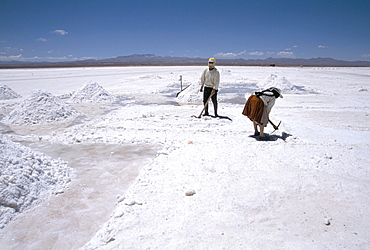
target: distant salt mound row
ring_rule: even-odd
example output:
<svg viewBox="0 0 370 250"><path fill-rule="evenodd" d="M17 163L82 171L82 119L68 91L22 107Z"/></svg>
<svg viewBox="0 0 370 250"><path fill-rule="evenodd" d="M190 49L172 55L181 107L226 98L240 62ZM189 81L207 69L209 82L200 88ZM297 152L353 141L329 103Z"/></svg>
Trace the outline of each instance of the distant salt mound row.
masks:
<svg viewBox="0 0 370 250"><path fill-rule="evenodd" d="M6 85L0 85L0 100L5 100L19 98L22 97Z"/></svg>
<svg viewBox="0 0 370 250"><path fill-rule="evenodd" d="M262 89L266 89L271 87L275 87L280 89L283 93L295 92L298 90L296 86L290 83L285 77L281 77L274 74L272 74L269 76L261 82L257 84L258 87Z"/></svg>
<svg viewBox="0 0 370 250"><path fill-rule="evenodd" d="M200 88L200 85L195 84L191 84L191 85L182 91L180 92L176 98L176 102L181 105L201 104L203 99L202 98L203 94L199 92Z"/></svg>
<svg viewBox="0 0 370 250"><path fill-rule="evenodd" d="M68 185L71 179L73 172L71 168L69 168L65 162L59 160L55 160L41 153L35 152L29 148L17 143L12 142L4 135L0 134L0 223L0 229L18 214L41 202L51 194L61 194Z"/></svg>
<svg viewBox="0 0 370 250"><path fill-rule="evenodd" d="M81 89L77 91L71 96L70 101L70 102L75 103L89 103L108 102L112 102L115 98L109 94L103 87L96 82L87 82Z"/></svg>
<svg viewBox="0 0 370 250"><path fill-rule="evenodd" d="M70 106L51 94L43 90L34 90L30 96L11 112L8 116L4 118L3 122L7 124L25 125L38 124L44 124L61 121L78 116L78 112Z"/></svg>

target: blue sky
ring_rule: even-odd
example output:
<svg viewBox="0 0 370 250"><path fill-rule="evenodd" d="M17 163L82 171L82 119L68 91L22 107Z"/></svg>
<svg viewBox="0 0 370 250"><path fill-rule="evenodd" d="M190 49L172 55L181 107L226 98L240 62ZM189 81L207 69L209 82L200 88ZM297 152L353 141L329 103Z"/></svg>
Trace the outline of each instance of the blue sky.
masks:
<svg viewBox="0 0 370 250"><path fill-rule="evenodd" d="M263 59L270 57L279 58L283 57L297 58L331 57L336 59L354 61L359 60L370 61L370 0L210 0L38 0L0 0L0 60L47 61L94 59L100 59L133 54L154 54L162 56L210 57L223 58Z"/></svg>

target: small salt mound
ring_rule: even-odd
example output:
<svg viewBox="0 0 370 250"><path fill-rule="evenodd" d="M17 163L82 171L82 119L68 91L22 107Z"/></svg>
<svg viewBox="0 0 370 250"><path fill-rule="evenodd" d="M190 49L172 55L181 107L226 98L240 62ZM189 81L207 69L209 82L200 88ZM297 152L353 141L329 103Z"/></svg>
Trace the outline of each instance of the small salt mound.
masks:
<svg viewBox="0 0 370 250"><path fill-rule="evenodd" d="M274 74L272 74L269 76L263 81L257 84L258 87L262 89L266 89L271 87L275 87L280 89L283 93L292 92L293 92L297 91L297 87L289 82L285 77L280 77Z"/></svg>
<svg viewBox="0 0 370 250"><path fill-rule="evenodd" d="M88 103L107 102L112 102L114 98L105 90L102 86L95 82L88 82L79 90L74 93L70 99L70 102L77 103Z"/></svg>
<svg viewBox="0 0 370 250"><path fill-rule="evenodd" d="M360 92L366 92L369 90L367 89L362 86L361 86L357 88L357 91Z"/></svg>
<svg viewBox="0 0 370 250"><path fill-rule="evenodd" d="M202 93L199 92L200 88L200 85L195 84L191 84L191 85L182 91L180 92L176 98L176 102L181 105L184 105L189 104L187 105L194 104L201 104L203 99L203 97Z"/></svg>
<svg viewBox="0 0 370 250"><path fill-rule="evenodd" d="M41 153L36 152L29 148L19 143L14 143L5 136L0 134L0 223L0 229L13 218L36 204L40 203L49 195L62 193L69 183L72 173L72 169L67 166L67 163L59 160L55 160Z"/></svg>
<svg viewBox="0 0 370 250"><path fill-rule="evenodd" d="M34 90L30 96L11 112L8 116L4 118L3 122L7 124L27 125L34 124L44 124L53 122L62 121L71 118L75 118L78 114L78 112L70 106L61 101L60 99L45 91L41 90Z"/></svg>
<svg viewBox="0 0 370 250"><path fill-rule="evenodd" d="M0 85L0 100L5 100L19 98L22 97L6 85Z"/></svg>
<svg viewBox="0 0 370 250"><path fill-rule="evenodd" d="M222 69L221 71L221 75L224 76L228 75L232 75L232 71L227 69Z"/></svg>

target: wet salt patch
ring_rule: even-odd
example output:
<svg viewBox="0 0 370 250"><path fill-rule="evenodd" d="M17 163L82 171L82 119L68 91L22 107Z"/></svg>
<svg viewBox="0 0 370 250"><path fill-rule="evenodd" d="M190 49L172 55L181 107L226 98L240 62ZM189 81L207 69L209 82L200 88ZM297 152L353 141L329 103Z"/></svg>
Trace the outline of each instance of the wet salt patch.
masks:
<svg viewBox="0 0 370 250"><path fill-rule="evenodd" d="M8 125L4 125L6 124L0 122L0 134L9 134L13 133L13 131ZM1 115L0 117L1 119Z"/></svg>
<svg viewBox="0 0 370 250"><path fill-rule="evenodd" d="M256 87L255 84L241 83L233 84L235 83L230 83L226 85L227 86L221 88L219 93L219 101L222 102L234 104L245 104L245 99L246 94L249 98L249 95L256 91Z"/></svg>
<svg viewBox="0 0 370 250"><path fill-rule="evenodd" d="M129 96L119 95L115 97L115 101L111 104L115 105L118 104L116 105L122 106L126 106L127 104L135 102L134 98Z"/></svg>
<svg viewBox="0 0 370 250"><path fill-rule="evenodd" d="M246 98L244 94L243 96L237 95L229 95L227 96L222 99L219 100L222 101L226 103L235 104L245 104L246 100Z"/></svg>
<svg viewBox="0 0 370 250"><path fill-rule="evenodd" d="M235 104L241 104L245 103L245 95L253 92L257 89L252 88L250 84L224 84L226 85L219 89L218 96L218 101L221 102ZM192 84L187 88L179 93L176 98L176 102L180 105L186 105L203 104L203 93L199 91L201 86L197 84Z"/></svg>
<svg viewBox="0 0 370 250"><path fill-rule="evenodd" d="M76 145L69 146L56 144L44 144L41 142L28 145L55 158L59 157L63 160L68 161L69 165L75 170L75 175L69 187L63 194L49 198L41 205L28 212L23 214L16 220L11 222L1 231L0 246L6 246L10 249L77 249L87 242L109 218L116 207L117 202L124 198L125 191L138 174L142 166L146 164L155 156L159 146L146 144L136 145L124 145L120 144L108 145L104 144ZM37 228L37 230L30 230L30 228Z"/></svg>
<svg viewBox="0 0 370 250"><path fill-rule="evenodd" d="M88 117L84 115L79 115L81 116L75 117L77 118L73 120L67 127L71 127L76 125L83 124L90 120L89 118L88 120Z"/></svg>
<svg viewBox="0 0 370 250"><path fill-rule="evenodd" d="M88 82L79 90L74 93L71 97L69 101L75 103L84 103L88 102L92 103L103 102L112 102L114 99L114 97L108 93L105 89L96 82Z"/></svg>
<svg viewBox="0 0 370 250"><path fill-rule="evenodd" d="M22 96L18 94L17 93L6 85L0 85L0 100L5 100L19 98Z"/></svg>
<svg viewBox="0 0 370 250"><path fill-rule="evenodd" d="M68 167L66 162L59 160L55 160L50 157L26 147L19 143L14 143L5 136L0 134L0 199L0 228L2 228L11 220L19 214L39 203L52 193L57 194L62 193L70 181L70 177L72 170Z"/></svg>
<svg viewBox="0 0 370 250"><path fill-rule="evenodd" d="M34 90L30 96L16 107L10 114L3 119L3 122L7 124L25 125L38 124L43 124L61 121L72 118L76 117L79 113L77 111L67 104L61 101L60 99L48 92L43 90Z"/></svg>

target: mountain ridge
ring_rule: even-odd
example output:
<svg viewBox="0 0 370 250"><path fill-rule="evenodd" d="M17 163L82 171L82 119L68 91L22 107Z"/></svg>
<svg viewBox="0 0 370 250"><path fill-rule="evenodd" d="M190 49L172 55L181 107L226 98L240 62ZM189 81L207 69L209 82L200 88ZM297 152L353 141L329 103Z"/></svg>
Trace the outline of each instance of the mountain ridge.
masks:
<svg viewBox="0 0 370 250"><path fill-rule="evenodd" d="M194 57L196 58L186 57L158 56L154 54L131 54L133 55L119 56L113 58L99 59L100 60L93 59L72 61L54 62L35 62L13 61L0 61L0 68L45 67L74 67L97 66L165 66L198 65L206 65L207 58ZM217 65L242 66L326 66L349 67L370 67L370 61L347 61L324 57L319 57L307 59L299 58L274 58L270 57L265 59L245 59L239 58L217 59Z"/></svg>

